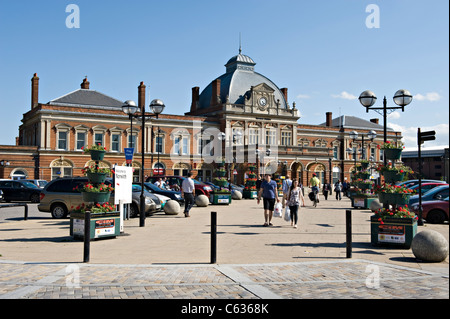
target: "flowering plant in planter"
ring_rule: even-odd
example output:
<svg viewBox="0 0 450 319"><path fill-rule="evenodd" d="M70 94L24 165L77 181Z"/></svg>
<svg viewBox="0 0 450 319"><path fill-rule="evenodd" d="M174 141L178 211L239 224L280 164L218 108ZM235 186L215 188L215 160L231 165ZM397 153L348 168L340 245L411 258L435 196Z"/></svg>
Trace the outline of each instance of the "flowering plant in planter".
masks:
<svg viewBox="0 0 450 319"><path fill-rule="evenodd" d="M412 218L417 219L417 217L414 212L411 212L407 206L406 204L404 207L400 206L392 209L384 208L378 209L380 210L375 211L375 217L379 219L377 220L382 224L385 222L382 222L388 218Z"/></svg>
<svg viewBox="0 0 450 319"><path fill-rule="evenodd" d="M97 145L93 144L90 148L86 148L82 147L81 149L85 152L83 153L90 153L90 151L106 151L106 148L104 147L99 143Z"/></svg>
<svg viewBox="0 0 450 319"><path fill-rule="evenodd" d="M413 190L410 189L404 186L401 186L383 183L382 185L376 186L375 191L375 193L379 194L380 193L389 193L402 194L409 195L413 193Z"/></svg>
<svg viewBox="0 0 450 319"><path fill-rule="evenodd" d="M92 165L90 166L86 166L82 169L82 173L85 175L87 175L87 173L94 173L105 174L109 174L111 173L111 169L102 167L96 167L96 165Z"/></svg>
<svg viewBox="0 0 450 319"><path fill-rule="evenodd" d="M381 164L377 166L376 170L380 172L387 172L385 171L395 172L398 174L409 174L414 173L412 169L409 167L404 165L396 166L393 165L392 162L390 162L386 165L381 165Z"/></svg>
<svg viewBox="0 0 450 319"><path fill-rule="evenodd" d="M115 211L115 210L114 206L108 203L104 203L100 204L98 203L91 205L86 205L83 203L74 208L74 206L71 207L71 212L74 213L86 213L84 212L89 211L92 213L100 213L111 212Z"/></svg>
<svg viewBox="0 0 450 319"><path fill-rule="evenodd" d="M114 188L109 185L102 183L97 186L95 186L91 183L86 183L81 187L78 186L73 189L81 192L98 193L106 193L114 191Z"/></svg>
<svg viewBox="0 0 450 319"><path fill-rule="evenodd" d="M381 145L377 145L377 148L380 149L403 149L405 148L403 143L401 142L394 143L390 141L386 141L386 143L384 143Z"/></svg>

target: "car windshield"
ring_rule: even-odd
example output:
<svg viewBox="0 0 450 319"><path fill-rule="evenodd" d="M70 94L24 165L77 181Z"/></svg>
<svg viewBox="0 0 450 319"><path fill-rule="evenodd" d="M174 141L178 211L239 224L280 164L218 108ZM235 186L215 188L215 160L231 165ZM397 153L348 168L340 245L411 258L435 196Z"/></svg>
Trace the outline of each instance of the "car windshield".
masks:
<svg viewBox="0 0 450 319"><path fill-rule="evenodd" d="M440 191L446 189L444 188L448 188L448 186L438 186L436 187L431 189L424 193L423 196L433 194Z"/></svg>
<svg viewBox="0 0 450 319"><path fill-rule="evenodd" d="M24 181L23 181L20 183L24 185L28 188L40 188L34 184L30 182Z"/></svg>
<svg viewBox="0 0 450 319"><path fill-rule="evenodd" d="M158 190L162 190L155 185L151 183L145 183L145 186L151 189L152 190L156 191Z"/></svg>

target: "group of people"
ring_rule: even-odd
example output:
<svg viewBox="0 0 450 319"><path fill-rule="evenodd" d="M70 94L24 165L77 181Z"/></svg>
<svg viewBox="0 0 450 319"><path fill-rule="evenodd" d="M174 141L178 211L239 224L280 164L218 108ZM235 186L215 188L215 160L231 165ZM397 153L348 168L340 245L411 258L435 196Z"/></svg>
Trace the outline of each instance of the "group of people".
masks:
<svg viewBox="0 0 450 319"><path fill-rule="evenodd" d="M303 194L303 187L297 179L292 180L287 176L283 183L283 189L282 208L285 209L289 207L291 226L297 229L299 208L300 206L305 207L305 200ZM275 206L280 200L278 195L277 184L274 180L271 179L271 175L266 175L262 182L259 178L257 185L258 193L257 202L259 206L262 197L263 201L265 223L262 225L265 227L274 225L271 222ZM315 172L309 182L309 186L316 199L315 203L319 201L319 191L321 187L321 183ZM334 189L336 196L336 200L342 200L341 192L345 190L339 179L334 185ZM327 183L325 187L327 196L330 187Z"/></svg>

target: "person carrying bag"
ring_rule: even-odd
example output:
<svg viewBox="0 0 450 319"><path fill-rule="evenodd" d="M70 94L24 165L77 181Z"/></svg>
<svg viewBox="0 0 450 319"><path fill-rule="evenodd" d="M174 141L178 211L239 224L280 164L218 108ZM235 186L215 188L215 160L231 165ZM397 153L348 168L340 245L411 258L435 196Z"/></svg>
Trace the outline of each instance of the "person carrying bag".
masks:
<svg viewBox="0 0 450 319"><path fill-rule="evenodd" d="M298 212L301 201L304 207L304 199L303 194L301 189L298 185L298 181L294 180L288 194L287 199L287 206L289 207L291 224L294 228L297 228L298 218Z"/></svg>

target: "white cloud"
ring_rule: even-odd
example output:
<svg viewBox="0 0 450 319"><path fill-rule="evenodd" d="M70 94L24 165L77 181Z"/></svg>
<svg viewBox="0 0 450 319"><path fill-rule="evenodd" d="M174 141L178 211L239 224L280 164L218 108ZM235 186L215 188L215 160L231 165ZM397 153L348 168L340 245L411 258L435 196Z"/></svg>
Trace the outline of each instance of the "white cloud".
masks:
<svg viewBox="0 0 450 319"><path fill-rule="evenodd" d="M421 147L431 149L437 148L441 148L448 147L449 143L449 124L438 124L431 127L421 127L421 132L430 131L436 131L436 140L432 141L426 141ZM404 144L406 150L417 150L417 135L418 127L406 127L396 124L392 123L388 123L388 127L392 128L395 131L401 132L403 137L402 141Z"/></svg>
<svg viewBox="0 0 450 319"><path fill-rule="evenodd" d="M358 98L354 95L345 91L344 91L339 94L335 95L333 93L332 97L334 98L338 98L350 100L354 100Z"/></svg>
<svg viewBox="0 0 450 319"><path fill-rule="evenodd" d="M388 118L392 120L399 119L401 116L400 112L396 111L392 112L392 113L388 115Z"/></svg>
<svg viewBox="0 0 450 319"><path fill-rule="evenodd" d="M422 101L428 101L433 102L437 101L441 99L441 96L436 92L429 92L424 95L420 94L416 94L414 97L415 100Z"/></svg>
<svg viewBox="0 0 450 319"><path fill-rule="evenodd" d="M310 98L310 96L305 94L299 94L298 96L297 94L297 99L306 99Z"/></svg>

